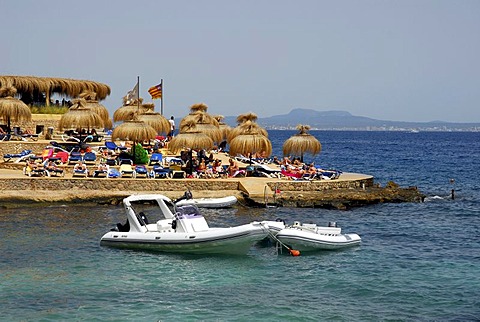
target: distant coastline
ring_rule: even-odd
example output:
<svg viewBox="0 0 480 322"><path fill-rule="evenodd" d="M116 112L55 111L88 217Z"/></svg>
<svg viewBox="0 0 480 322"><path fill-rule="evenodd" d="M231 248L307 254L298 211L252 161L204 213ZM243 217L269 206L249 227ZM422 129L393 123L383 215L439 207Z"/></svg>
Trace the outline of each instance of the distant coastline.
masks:
<svg viewBox="0 0 480 322"><path fill-rule="evenodd" d="M318 128L312 127L309 131L360 131L383 132L405 132L409 133L430 132L480 132L480 125L479 127L467 128L447 128L449 127L441 128L395 128L397 127L387 128L380 127L378 128L374 127L366 128ZM297 126L264 126L268 130L278 130L295 131Z"/></svg>
<svg viewBox="0 0 480 322"><path fill-rule="evenodd" d="M258 118L257 123L269 130L295 130L298 124L306 124L310 126L310 130L335 131L384 131L407 132L415 133L420 132L480 132L480 123L460 123L439 121L423 122L415 122L395 121L379 120L361 116L357 116L345 111L319 111L308 109L297 108L292 110L289 114L278 115L262 118ZM224 118L224 122L231 126L236 126L236 117L229 116Z"/></svg>

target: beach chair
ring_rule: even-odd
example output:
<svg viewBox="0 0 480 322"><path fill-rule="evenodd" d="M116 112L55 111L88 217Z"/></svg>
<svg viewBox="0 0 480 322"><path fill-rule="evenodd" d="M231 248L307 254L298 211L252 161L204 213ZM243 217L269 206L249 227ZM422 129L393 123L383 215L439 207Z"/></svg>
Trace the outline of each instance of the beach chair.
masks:
<svg viewBox="0 0 480 322"><path fill-rule="evenodd" d="M80 152L71 152L69 156L68 163L69 164L78 163L76 162L83 161L83 158Z"/></svg>
<svg viewBox="0 0 480 322"><path fill-rule="evenodd" d="M85 163L94 164L95 164L97 159L96 154L93 152L88 152L83 155L83 160Z"/></svg>
<svg viewBox="0 0 480 322"><path fill-rule="evenodd" d="M162 153L153 153L150 158L149 163L149 165L157 164L161 165L163 161L163 157Z"/></svg>
<svg viewBox="0 0 480 322"><path fill-rule="evenodd" d="M110 168L106 163L104 167L100 167L96 169L93 173L93 177L103 177L107 178L109 176L107 175Z"/></svg>
<svg viewBox="0 0 480 322"><path fill-rule="evenodd" d="M8 153L3 155L4 162L8 162L12 160L13 159L17 159L13 162L18 163L25 160L26 159L31 155L32 155L32 150L24 150L19 153Z"/></svg>
<svg viewBox="0 0 480 322"><path fill-rule="evenodd" d="M157 178L167 178L171 177L171 173L169 168L165 168L159 164L155 164L152 169L150 173L150 178L154 179Z"/></svg>
<svg viewBox="0 0 480 322"><path fill-rule="evenodd" d="M182 164L181 162L171 161L169 166L170 170L170 177L173 178L186 178L186 173L182 168Z"/></svg>
<svg viewBox="0 0 480 322"><path fill-rule="evenodd" d="M51 158L53 159L49 159L45 160L44 164L44 168L47 176L49 177L53 176L57 176L64 177L65 175L65 171L63 168L59 168L57 162L61 162L57 159ZM51 164L50 163L51 160L53 163L53 165Z"/></svg>
<svg viewBox="0 0 480 322"><path fill-rule="evenodd" d="M271 178L279 178L281 175L281 170L279 169L273 168L269 166L266 164L255 164L254 167L257 171L262 173Z"/></svg>
<svg viewBox="0 0 480 322"><path fill-rule="evenodd" d="M115 168L111 167L110 167L107 173L107 178L121 178L122 175L121 174L119 170Z"/></svg>
<svg viewBox="0 0 480 322"><path fill-rule="evenodd" d="M120 166L120 170L119 170L122 176L123 177L127 175L133 178L137 177L136 176L136 172L132 165L133 165L133 163L132 161L128 159L124 159L123 161L122 159Z"/></svg>
<svg viewBox="0 0 480 322"><path fill-rule="evenodd" d="M106 141L105 143L105 147L110 150L114 153L116 153L127 150L127 148L116 145L116 143L111 141Z"/></svg>
<svg viewBox="0 0 480 322"><path fill-rule="evenodd" d="M88 176L88 170L85 166L85 169L73 169L72 177L83 177L87 178Z"/></svg>
<svg viewBox="0 0 480 322"><path fill-rule="evenodd" d="M38 177L42 177L46 175L45 169L44 169L43 165L32 161L28 162L27 160L26 166L23 169L23 174L28 176L30 177L34 177L34 176Z"/></svg>
<svg viewBox="0 0 480 322"><path fill-rule="evenodd" d="M150 177L150 173L145 165L136 165L135 168L136 173L136 177L141 176L145 176L145 178L149 178Z"/></svg>
<svg viewBox="0 0 480 322"><path fill-rule="evenodd" d="M339 178L342 173L342 171L332 169L326 170L321 169L317 168L317 171L316 178L318 178L322 180L334 180Z"/></svg>

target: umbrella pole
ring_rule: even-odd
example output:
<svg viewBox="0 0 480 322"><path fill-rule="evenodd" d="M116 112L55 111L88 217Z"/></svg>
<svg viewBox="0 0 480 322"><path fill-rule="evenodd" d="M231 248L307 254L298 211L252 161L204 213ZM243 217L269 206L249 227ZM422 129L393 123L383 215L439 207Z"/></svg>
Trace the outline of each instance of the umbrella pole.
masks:
<svg viewBox="0 0 480 322"><path fill-rule="evenodd" d="M189 153L190 159L190 173L188 174L192 175L193 173L193 151L191 148Z"/></svg>
<svg viewBox="0 0 480 322"><path fill-rule="evenodd" d="M136 164L136 152L135 154L136 148L136 143L134 140L133 151L133 163Z"/></svg>

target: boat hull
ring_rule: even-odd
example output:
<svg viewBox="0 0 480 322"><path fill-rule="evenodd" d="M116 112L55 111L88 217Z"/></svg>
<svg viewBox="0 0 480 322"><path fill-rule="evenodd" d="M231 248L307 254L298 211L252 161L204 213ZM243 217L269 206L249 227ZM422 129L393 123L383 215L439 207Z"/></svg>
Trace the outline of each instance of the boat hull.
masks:
<svg viewBox="0 0 480 322"><path fill-rule="evenodd" d="M359 235L355 234L345 234L334 236L321 235L313 232L297 230L295 229L283 229L275 236L278 240L294 249L301 251L330 250L340 249L355 246L361 244L361 239Z"/></svg>
<svg viewBox="0 0 480 322"><path fill-rule="evenodd" d="M216 254L243 255L247 253L253 244L263 239L267 236L268 232L260 225L248 224L236 227L211 229L207 232L186 233L168 232L120 232L114 231L106 233L101 240L101 245L119 248L166 252L197 254Z"/></svg>

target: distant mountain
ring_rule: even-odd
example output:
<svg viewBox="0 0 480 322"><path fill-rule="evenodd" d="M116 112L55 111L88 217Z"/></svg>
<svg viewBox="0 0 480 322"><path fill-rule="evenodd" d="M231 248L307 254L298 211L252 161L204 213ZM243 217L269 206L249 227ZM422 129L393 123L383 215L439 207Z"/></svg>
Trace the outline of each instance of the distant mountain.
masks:
<svg viewBox="0 0 480 322"><path fill-rule="evenodd" d="M480 123L452 123L440 121L426 122L405 122L378 120L366 117L356 116L346 111L318 111L310 109L296 108L287 114L274 116L263 118L259 118L257 121L260 125L268 129L294 129L298 124L309 125L312 129L331 130L337 129L342 130L407 130L411 129L426 130L480 130ZM236 126L236 117L230 116L223 120L231 126Z"/></svg>

